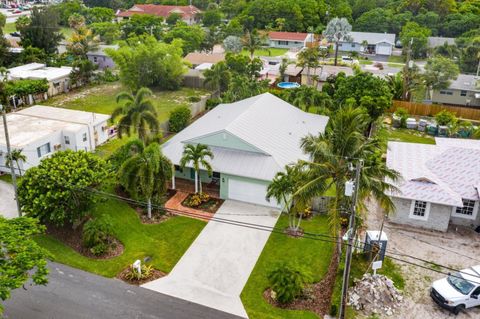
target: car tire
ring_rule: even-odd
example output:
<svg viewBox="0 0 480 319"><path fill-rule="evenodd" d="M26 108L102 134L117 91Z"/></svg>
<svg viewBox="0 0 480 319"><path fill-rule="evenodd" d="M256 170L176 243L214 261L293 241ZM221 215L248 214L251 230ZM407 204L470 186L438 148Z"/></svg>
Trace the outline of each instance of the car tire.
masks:
<svg viewBox="0 0 480 319"><path fill-rule="evenodd" d="M457 315L461 312L463 312L465 309L465 305L461 304L461 305L456 306L453 311L454 314Z"/></svg>

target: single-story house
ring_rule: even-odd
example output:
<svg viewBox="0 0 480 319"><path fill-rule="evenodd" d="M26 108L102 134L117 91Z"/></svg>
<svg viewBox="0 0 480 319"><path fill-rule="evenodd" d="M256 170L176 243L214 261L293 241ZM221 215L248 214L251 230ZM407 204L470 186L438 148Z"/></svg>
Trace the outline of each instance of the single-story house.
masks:
<svg viewBox="0 0 480 319"><path fill-rule="evenodd" d="M57 151L67 149L93 151L98 146L107 141L109 137L109 127L107 122L110 117L110 115L45 106L36 105L19 111L10 113L6 115L11 147L13 149L22 149L22 153L26 156L26 161L19 164L22 171L39 164L42 159ZM0 171L9 172L9 168L5 167L7 151L3 123L0 122Z"/></svg>
<svg viewBox="0 0 480 319"><path fill-rule="evenodd" d="M317 76L321 87L322 83L327 81L328 77L337 75L343 72L347 76L352 76L354 73L352 68L345 66L324 65L315 70L310 68L310 77ZM307 68L304 68L301 74L301 84L307 85L309 76Z"/></svg>
<svg viewBox="0 0 480 319"><path fill-rule="evenodd" d="M116 50L120 47L117 45L99 45L97 49L89 52L87 54L88 59L93 63L98 66L98 69L103 70L106 68L114 68L115 64L111 57L106 53L105 54L105 49L112 49Z"/></svg>
<svg viewBox="0 0 480 319"><path fill-rule="evenodd" d="M479 203L480 197L480 141L449 138L436 138L436 145L396 142L389 142L387 152L387 165L401 174L402 178L394 183L399 190L390 194L396 208L394 213L390 218L392 222L441 231L446 231L450 224L476 227L480 225Z"/></svg>
<svg viewBox="0 0 480 319"><path fill-rule="evenodd" d="M446 43L449 45L455 45L455 38L441 37L428 37L427 42L427 47L431 49L433 49L442 46Z"/></svg>
<svg viewBox="0 0 480 319"><path fill-rule="evenodd" d="M133 7L125 11L120 10L116 12L117 21L128 19L132 16L136 14L147 14L152 15L166 19L173 14L179 14L182 16L182 20L189 25L199 22L199 14L202 11L196 7L192 5L187 6L177 5L168 5L146 4L135 4Z"/></svg>
<svg viewBox="0 0 480 319"><path fill-rule="evenodd" d="M353 41L341 41L339 44L339 50L341 51L348 52L352 51L361 52L369 54L382 55L390 56L392 54L393 48L395 44L395 34L383 33L359 32L350 32L349 35Z"/></svg>
<svg viewBox="0 0 480 319"><path fill-rule="evenodd" d="M304 112L298 108L269 93L265 93L233 103L219 105L170 139L162 147L163 153L175 164L175 173L171 183L174 188L176 179L194 180L194 172L191 165L183 169L179 166L184 146L188 144L203 144L208 145L213 153L214 157L210 162L214 172L210 177L205 170L200 171L201 181L217 188L221 198L237 200L272 207L280 207L273 199L269 202L265 198L267 188L276 174L284 170L285 165L293 163L301 159L309 159L300 146L300 139L308 134L316 134L323 132L328 121L328 117Z"/></svg>
<svg viewBox="0 0 480 319"><path fill-rule="evenodd" d="M313 33L286 32L274 31L270 31L268 34L268 43L270 47L275 48L286 48L288 49L293 48L297 48L301 49L307 46L308 42L314 42L314 37Z"/></svg>
<svg viewBox="0 0 480 319"><path fill-rule="evenodd" d="M212 64L212 65L225 60L225 54L223 53L212 53L196 52L192 52L188 54L187 54L184 59L189 62L192 66L193 69L202 64L208 63Z"/></svg>
<svg viewBox="0 0 480 319"><path fill-rule="evenodd" d="M468 106L480 107L480 82L475 75L459 74L455 80L452 80L448 88L440 90L433 90L432 95L432 103L445 104Z"/></svg>
<svg viewBox="0 0 480 319"><path fill-rule="evenodd" d="M68 92L71 87L70 79L70 75L73 69L72 67L63 66L61 67L48 67L44 64L40 63L32 63L8 69L8 76L9 80L30 79L45 79L49 82L48 96L53 96L61 93Z"/></svg>

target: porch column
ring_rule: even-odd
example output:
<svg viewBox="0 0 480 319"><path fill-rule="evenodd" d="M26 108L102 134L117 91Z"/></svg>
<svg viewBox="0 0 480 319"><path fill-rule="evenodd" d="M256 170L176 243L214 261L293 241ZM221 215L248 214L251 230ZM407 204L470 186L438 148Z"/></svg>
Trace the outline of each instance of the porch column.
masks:
<svg viewBox="0 0 480 319"><path fill-rule="evenodd" d="M172 165L172 189L176 189L175 180L175 167L176 166Z"/></svg>

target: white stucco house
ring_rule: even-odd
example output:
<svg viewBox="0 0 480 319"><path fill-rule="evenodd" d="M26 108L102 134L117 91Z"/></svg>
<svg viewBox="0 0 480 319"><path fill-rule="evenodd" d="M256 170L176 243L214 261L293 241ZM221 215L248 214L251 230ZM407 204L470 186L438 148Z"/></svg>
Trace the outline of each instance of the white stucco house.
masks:
<svg viewBox="0 0 480 319"><path fill-rule="evenodd" d="M270 31L268 34L268 43L270 47L275 48L284 48L288 49L295 48L300 49L306 47L309 42L314 42L314 37L313 33L288 32Z"/></svg>
<svg viewBox="0 0 480 319"><path fill-rule="evenodd" d="M72 67L63 66L61 67L48 67L44 64L40 63L31 63L8 69L8 80L33 79L37 80L46 79L49 85L48 96L52 96L69 91L71 87L70 75L73 69Z"/></svg>
<svg viewBox="0 0 480 319"><path fill-rule="evenodd" d="M280 206L273 199L269 202L265 199L267 187L278 172L283 171L286 165L296 162L300 159L309 159L300 146L301 138L310 133L315 134L323 132L328 121L328 117L304 112L296 107L269 93L266 93L233 103L219 105L170 139L162 147L163 152L175 165L176 170L172 182L174 186L179 179L194 180L194 171L190 166L182 170L179 166L184 146L188 144L204 144L209 146L215 156L211 162L213 173L211 177L204 171L199 172L203 183L209 183L216 188L222 199L232 199L255 204L273 207Z"/></svg>
<svg viewBox="0 0 480 319"><path fill-rule="evenodd" d="M17 112L7 114L7 125L12 149L22 149L22 153L27 157L25 162L19 163L22 171L24 171L39 164L41 160L57 151L70 149L75 151L79 150L92 151L98 146L107 141L109 137L108 126L110 115L72 110L54 107L36 105ZM11 170L5 165L7 152L3 123L0 123L0 171L7 172Z"/></svg>
<svg viewBox="0 0 480 319"><path fill-rule="evenodd" d="M429 145L413 143L389 142L387 153L387 166L401 173L402 177L396 184L398 191L390 194L396 207L396 211L390 218L392 222L441 231L446 231L450 224L476 227L480 225L479 203L480 199L480 140L475 140L444 138L436 138L436 145Z"/></svg>
<svg viewBox="0 0 480 319"><path fill-rule="evenodd" d="M341 41L339 44L339 50L341 51L348 52L353 51L376 55L383 55L388 56L392 55L393 50L395 43L395 34L383 33L359 32L350 32L349 35L351 37L351 41Z"/></svg>

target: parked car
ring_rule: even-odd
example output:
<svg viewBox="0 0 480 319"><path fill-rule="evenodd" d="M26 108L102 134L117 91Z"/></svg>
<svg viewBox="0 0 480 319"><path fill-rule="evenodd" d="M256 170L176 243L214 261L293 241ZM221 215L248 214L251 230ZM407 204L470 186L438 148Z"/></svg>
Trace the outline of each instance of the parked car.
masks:
<svg viewBox="0 0 480 319"><path fill-rule="evenodd" d="M357 64L360 62L356 59L354 59L348 56L343 56L342 55L341 60L343 63L354 65L352 64Z"/></svg>
<svg viewBox="0 0 480 319"><path fill-rule="evenodd" d="M433 300L440 306L457 314L465 309L480 306L480 264L449 275L448 277L435 281L432 285L430 293Z"/></svg>

